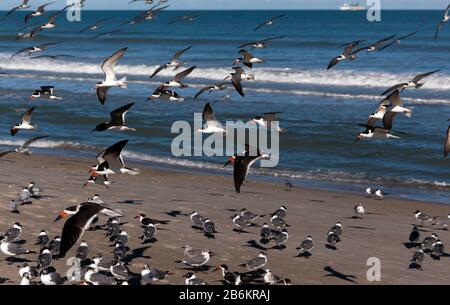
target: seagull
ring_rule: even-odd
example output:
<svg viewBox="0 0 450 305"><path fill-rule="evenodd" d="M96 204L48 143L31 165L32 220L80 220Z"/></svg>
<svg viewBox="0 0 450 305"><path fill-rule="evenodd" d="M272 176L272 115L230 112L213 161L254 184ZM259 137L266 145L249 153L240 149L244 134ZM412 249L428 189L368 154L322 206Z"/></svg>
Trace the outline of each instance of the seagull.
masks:
<svg viewBox="0 0 450 305"><path fill-rule="evenodd" d="M246 43L238 47L239 48L241 49L247 47L247 46L251 46L252 50L254 48L266 48L267 46L267 42L272 41L277 39L281 39L287 36L285 35L281 35L283 36L279 36L265 39L259 41Z"/></svg>
<svg viewBox="0 0 450 305"><path fill-rule="evenodd" d="M114 242L122 244L124 247L128 242L128 235L126 231L125 230L121 230L114 238Z"/></svg>
<svg viewBox="0 0 450 305"><path fill-rule="evenodd" d="M300 246L295 249L301 251L304 253L310 253L311 251L314 247L314 242L311 236L309 235L308 235L305 240L303 240L300 244Z"/></svg>
<svg viewBox="0 0 450 305"><path fill-rule="evenodd" d="M45 248L42 248L39 255L38 254L37 263L37 267L40 268L45 268L49 266L52 262L52 255L50 251L47 247L43 247Z"/></svg>
<svg viewBox="0 0 450 305"><path fill-rule="evenodd" d="M20 268L19 270L19 274L22 278L26 272L29 275L30 279L35 278L39 276L39 273L36 267L32 266L31 266L27 263L23 263Z"/></svg>
<svg viewBox="0 0 450 305"><path fill-rule="evenodd" d="M236 281L237 274L229 271L229 269L227 265L223 264L218 266L217 265L216 271L220 271L222 275L223 279L227 284L234 285Z"/></svg>
<svg viewBox="0 0 450 305"><path fill-rule="evenodd" d="M10 261L10 264L12 264L14 256L18 256L26 254L30 254L35 253L35 252L27 250L20 245L16 243L9 242L5 236L1 236L0 239L1 244L0 246L0 250L9 257L4 260Z"/></svg>
<svg viewBox="0 0 450 305"><path fill-rule="evenodd" d="M48 47L53 45L60 44L60 42L54 42L50 43L46 43L30 47L28 47L21 49L10 56L10 60L19 54L26 52L27 52L27 56L29 56L34 53L39 52L41 52L48 48Z"/></svg>
<svg viewBox="0 0 450 305"><path fill-rule="evenodd" d="M54 93L54 87L52 86L41 86L41 89L39 90L35 90L33 93L29 98L30 99L35 99L40 98L54 100L62 100L62 97L55 96Z"/></svg>
<svg viewBox="0 0 450 305"><path fill-rule="evenodd" d="M37 238L35 245L39 245L42 249L44 247L48 244L49 240L49 237L47 232L45 231L47 230L41 230Z"/></svg>
<svg viewBox="0 0 450 305"><path fill-rule="evenodd" d="M367 187L365 190L366 195L367 197L371 197L374 193L374 191L371 187Z"/></svg>
<svg viewBox="0 0 450 305"><path fill-rule="evenodd" d="M206 285L206 283L195 275L194 273L190 272L183 276L185 279L185 284L188 285Z"/></svg>
<svg viewBox="0 0 450 305"><path fill-rule="evenodd" d="M236 226L239 231L241 231L247 227L251 226L252 225L250 221L244 217L241 216L237 214L233 216L232 219L234 226Z"/></svg>
<svg viewBox="0 0 450 305"><path fill-rule="evenodd" d="M409 241L413 243L417 243L419 241L420 237L420 233L417 227L415 226L414 226L409 236Z"/></svg>
<svg viewBox="0 0 450 305"><path fill-rule="evenodd" d="M224 82L213 85L211 85L204 87L198 91L194 97L194 100L202 94L208 91L209 95L210 94L214 91L222 91L226 89L227 87L227 83Z"/></svg>
<svg viewBox="0 0 450 305"><path fill-rule="evenodd" d="M390 194L388 193L383 192L381 189L380 189L376 189L374 193L378 200L382 200L384 197L385 196Z"/></svg>
<svg viewBox="0 0 450 305"><path fill-rule="evenodd" d="M433 71L432 71L417 75L411 80L408 82L397 84L391 87L385 91L381 94L383 96L391 93L392 91L399 90L403 91L404 89L413 87L417 89L421 87L425 84L419 82L424 78L429 76L435 73L441 71L439 70L435 70Z"/></svg>
<svg viewBox="0 0 450 305"><path fill-rule="evenodd" d="M101 67L103 71L105 76L105 80L96 84L96 89L98 98L101 104L104 104L106 100L107 92L109 88L114 87L127 88L127 78L125 77L119 80L117 80L114 68L118 61L124 54L128 48L122 48L104 61Z"/></svg>
<svg viewBox="0 0 450 305"><path fill-rule="evenodd" d="M414 212L414 216L417 221L419 221L422 226L423 226L424 223L432 221L433 219L432 217L428 215L423 213L419 210L417 210Z"/></svg>
<svg viewBox="0 0 450 305"><path fill-rule="evenodd" d="M92 131L99 131L99 132L107 130L126 131L135 131L137 130L133 128L129 128L125 123L125 115L134 104L135 103L130 103L128 104L120 107L110 112L111 121L109 122L105 122L97 125L96 128Z"/></svg>
<svg viewBox="0 0 450 305"><path fill-rule="evenodd" d="M146 263L141 271L141 282L142 284L146 284L160 280L164 280L167 276L171 274L169 271L163 271L153 267L151 267L147 264Z"/></svg>
<svg viewBox="0 0 450 305"><path fill-rule="evenodd" d="M189 86L183 83L182 84L182 80L193 71L196 67L197 66L193 66L183 71L176 74L173 80L165 82L163 85L166 87L173 87L186 88Z"/></svg>
<svg viewBox="0 0 450 305"><path fill-rule="evenodd" d="M97 272L94 268L90 267L89 267L84 276L85 281L93 285L113 285L116 283L115 279L106 275L102 273Z"/></svg>
<svg viewBox="0 0 450 305"><path fill-rule="evenodd" d="M64 257L66 254L83 234L85 230L89 228L92 221L98 214L103 214L112 217L118 217L123 215L111 209L101 205L90 202L86 202L78 205L77 208L76 213L67 219L64 225L61 236L61 244L59 253L59 257Z"/></svg>
<svg viewBox="0 0 450 305"><path fill-rule="evenodd" d="M274 21L285 16L286 15L278 15L266 20L262 23L257 26L254 30L255 31L256 31L262 27L265 26L270 26L274 24Z"/></svg>
<svg viewBox="0 0 450 305"><path fill-rule="evenodd" d="M124 163L122 155L121 156L122 151L128 142L130 140L123 140L116 143L104 150L100 152L97 156L97 160L99 161L99 165L93 166L90 171L90 175L104 175L120 173L124 174L127 173L133 175L135 175L139 173L138 169L134 169L126 167ZM100 165L104 165L103 170Z"/></svg>
<svg viewBox="0 0 450 305"><path fill-rule="evenodd" d="M339 236L343 233L343 225L339 222L337 222L330 230L330 232L334 232L335 233Z"/></svg>
<svg viewBox="0 0 450 305"><path fill-rule="evenodd" d="M436 30L434 38L435 42L437 39L438 35L440 31L444 25L444 24L450 20L450 3L445 10L442 19L439 23Z"/></svg>
<svg viewBox="0 0 450 305"><path fill-rule="evenodd" d="M81 30L80 30L78 34L85 33L83 32L89 31L93 31L98 29L101 24L108 20L109 19L101 19L86 27Z"/></svg>
<svg viewBox="0 0 450 305"><path fill-rule="evenodd" d="M241 265L240 266L246 267L251 270L256 270L262 268L266 265L268 260L266 255L265 252L261 251L258 256L252 259Z"/></svg>
<svg viewBox="0 0 450 305"><path fill-rule="evenodd" d="M273 285L279 283L282 279L277 275L272 272L271 271L270 269L266 269L265 272L263 279L266 284Z"/></svg>
<svg viewBox="0 0 450 305"><path fill-rule="evenodd" d="M424 250L429 250L431 249L433 244L438 240L438 235L434 233L432 233L431 236L426 237L422 242L421 244Z"/></svg>
<svg viewBox="0 0 450 305"><path fill-rule="evenodd" d="M448 216L438 217L433 217L434 224L433 222L432 225L436 225L444 227L443 228L443 230L448 230L448 226L450 222L450 214L446 215Z"/></svg>
<svg viewBox="0 0 450 305"><path fill-rule="evenodd" d="M111 267L112 266L117 262L113 259L105 258L99 253L92 259L93 261L93 263L89 266L91 267L97 271L105 271L109 272Z"/></svg>
<svg viewBox="0 0 450 305"><path fill-rule="evenodd" d="M389 43L378 49L378 51L381 51L390 46L394 45L394 44L398 45L401 44L401 41L417 33L419 31L414 31L416 32L412 32L403 36L399 37L395 39Z"/></svg>
<svg viewBox="0 0 450 305"><path fill-rule="evenodd" d="M240 96L244 97L245 96L244 92L242 88L241 81L242 79L253 80L255 76L246 74L244 70L240 67L233 67L234 72L230 73L224 80L231 79L231 82L233 86Z"/></svg>
<svg viewBox="0 0 450 305"><path fill-rule="evenodd" d="M155 238L155 237L157 230L155 225L151 223L150 223L144 226L144 228L143 235L139 237L142 241L143 239L143 243L145 243L148 241L150 241Z"/></svg>
<svg viewBox="0 0 450 305"><path fill-rule="evenodd" d="M74 4L71 4L64 7L64 8L51 15L46 23L42 24L35 28L30 32L30 38L33 38L36 34L44 29L54 29L56 26L56 20L57 16L63 12L68 8L74 6Z"/></svg>
<svg viewBox="0 0 450 305"><path fill-rule="evenodd" d="M210 219L206 218L203 223L202 226L203 231L207 234L211 234L216 233L215 226L215 225Z"/></svg>
<svg viewBox="0 0 450 305"><path fill-rule="evenodd" d="M226 129L222 127L222 125L217 121L210 103L207 103L204 108L203 111L202 115L204 122L205 120L205 125L203 129L199 129L196 131L203 133L226 133Z"/></svg>
<svg viewBox="0 0 450 305"><path fill-rule="evenodd" d="M363 203L359 203L354 207L354 211L357 218L358 217L363 218L364 213L365 215L365 210L362 204Z"/></svg>
<svg viewBox="0 0 450 305"><path fill-rule="evenodd" d="M432 246L431 251L433 258L438 258L444 254L444 245L441 240L438 239Z"/></svg>
<svg viewBox="0 0 450 305"><path fill-rule="evenodd" d="M250 151L246 151L244 156L236 156L234 163L234 182L236 193L239 194L242 186L245 181L248 174L250 168L257 160L264 159L268 159L271 157L266 154L261 154L261 151L258 149L256 156L251 156Z"/></svg>
<svg viewBox="0 0 450 305"><path fill-rule="evenodd" d="M35 107L33 107L29 109L24 113L22 114L21 118L22 122L12 126L10 131L12 136L14 136L21 130L33 130L37 128L37 126L35 125L31 125L31 117Z"/></svg>
<svg viewBox="0 0 450 305"><path fill-rule="evenodd" d="M128 268L124 265L124 262L118 261L116 261L114 265L110 266L110 272L116 279L121 280L128 280L130 277L130 272Z"/></svg>
<svg viewBox="0 0 450 305"><path fill-rule="evenodd" d="M68 279L65 277L61 277L60 273L56 273L55 269L52 267L48 267L42 271L40 276L40 280L42 284L47 285L61 285Z"/></svg>
<svg viewBox="0 0 450 305"><path fill-rule="evenodd" d="M116 242L114 246L113 254L114 258L115 259L119 260L123 260L126 256L127 255L128 247L124 245L120 242ZM118 235L117 233L116 237Z"/></svg>
<svg viewBox="0 0 450 305"><path fill-rule="evenodd" d="M66 58L70 58L75 56L69 55L61 54L59 55L43 55L30 57L30 59L48 59L52 61L58 60L58 59L63 57Z"/></svg>
<svg viewBox="0 0 450 305"><path fill-rule="evenodd" d="M280 232L275 232L273 237L270 239L271 241L276 243L276 247L280 249L280 244L287 242L289 236L287 230L288 229L282 229L282 231Z"/></svg>
<svg viewBox="0 0 450 305"><path fill-rule="evenodd" d="M268 112L261 116L257 116L251 120L253 121L257 124L268 129L272 129L272 122L278 121L277 118L277 114L283 113L281 112ZM278 126L277 126L276 130L279 132L284 132L286 131Z"/></svg>
<svg viewBox="0 0 450 305"><path fill-rule="evenodd" d="M6 155L7 154L15 152L21 154L27 155L28 156L32 154L32 151L27 147L30 145L34 142L41 139L48 137L49 136L39 136L30 139L26 141L20 146L16 148L13 150L4 151L0 152L0 158Z"/></svg>
<svg viewBox="0 0 450 305"><path fill-rule="evenodd" d="M155 19L155 17L165 9L169 7L168 5L166 6L161 7L157 8L161 3L161 2L156 5L152 7L148 10L144 11L135 17L130 20L123 23L121 24L124 25L133 25L141 22L145 20L151 20Z"/></svg>
<svg viewBox="0 0 450 305"><path fill-rule="evenodd" d="M193 211L189 216L192 224L197 227L202 227L205 220L205 217L204 217L197 212L195 211Z"/></svg>
<svg viewBox="0 0 450 305"><path fill-rule="evenodd" d="M82 240L79 246L76 251L76 258L81 259L79 260L84 260L88 258L89 251L89 247L86 241L84 240Z"/></svg>
<svg viewBox="0 0 450 305"><path fill-rule="evenodd" d="M286 223L284 219L284 218L277 216L279 215L273 214L270 221L274 227L279 228L283 227L287 224Z"/></svg>
<svg viewBox="0 0 450 305"><path fill-rule="evenodd" d="M358 53L358 52L363 50L367 50L367 52L371 52L379 49L382 45L383 44L396 36L398 34L395 34L390 36L379 40L367 47L365 47L355 50L354 53Z"/></svg>
<svg viewBox="0 0 450 305"><path fill-rule="evenodd" d="M267 223L264 223L262 227L261 226L260 234L261 238L265 239L266 240L272 235L272 231L268 225Z"/></svg>
<svg viewBox="0 0 450 305"><path fill-rule="evenodd" d="M447 130L447 132L444 145L444 157L445 159L448 155L450 151L450 125Z"/></svg>
<svg viewBox="0 0 450 305"><path fill-rule="evenodd" d="M55 238L49 242L48 246L52 253L52 255L57 255L59 253L60 249L61 241L61 237L57 235L57 236L53 237Z"/></svg>
<svg viewBox="0 0 450 305"><path fill-rule="evenodd" d="M183 62L179 60L182 55L192 47L193 46L189 46L175 53L174 55L169 62L158 67L153 73L150 77L150 79L152 78L162 70L166 69L167 68L172 68L173 66L173 71L177 70L185 62Z"/></svg>
<svg viewBox="0 0 450 305"><path fill-rule="evenodd" d="M15 222L12 227L7 230L3 235L3 236L5 239L5 241L10 242L17 241L20 236L21 236L22 232L22 226L19 222Z"/></svg>
<svg viewBox="0 0 450 305"><path fill-rule="evenodd" d="M44 15L46 6L50 5L56 2L51 2L46 4L38 6L35 10L27 14L24 19L25 23L27 23L32 17L36 17Z"/></svg>
<svg viewBox="0 0 450 305"><path fill-rule="evenodd" d="M150 97L149 95L148 100L154 100L159 98L167 100L174 102L183 102L184 98L180 96L176 92L172 90L168 90L164 84L162 84L157 88L155 90Z"/></svg>
<svg viewBox="0 0 450 305"><path fill-rule="evenodd" d="M272 215L275 215L280 218L285 218L287 214L287 207L283 205L275 211Z"/></svg>
<svg viewBox="0 0 450 305"><path fill-rule="evenodd" d="M363 41L359 40L350 43L346 45L342 53L339 55L331 59L327 67L327 70L331 69L334 66L340 62L344 60L348 60L352 61L357 59L357 53L365 49L363 48L359 49L355 51L352 50L361 42Z"/></svg>
<svg viewBox="0 0 450 305"><path fill-rule="evenodd" d="M234 60L233 65L235 65L242 62L244 65L250 68L252 68L254 63L255 64L264 63L264 60L256 57L247 51L243 49L242 48L239 52L239 53L242 57L235 59L235 62Z"/></svg>
<svg viewBox="0 0 450 305"><path fill-rule="evenodd" d="M425 257L425 256L424 252L421 246L419 244L419 247L416 252L415 251L411 260L412 264L414 264L419 268L423 267L422 266L423 261Z"/></svg>
<svg viewBox="0 0 450 305"><path fill-rule="evenodd" d="M204 266L208 262L210 258L210 254L209 251L205 250L202 250L202 252L200 254L187 257L184 257L182 261L185 264L192 267L200 267Z"/></svg>
<svg viewBox="0 0 450 305"><path fill-rule="evenodd" d="M17 6L12 8L6 15L6 16L10 16L13 13L18 10L22 10L30 8L29 1L30 0L23 0L21 4Z"/></svg>
<svg viewBox="0 0 450 305"><path fill-rule="evenodd" d="M198 17L202 15L198 14L196 15L186 15L180 16L174 19L168 23L169 25L174 24L178 22L184 21L185 22L191 22L198 18Z"/></svg>
<svg viewBox="0 0 450 305"><path fill-rule="evenodd" d="M259 218L264 216L265 215L256 214L250 211L245 208L242 208L240 212L240 216L250 221L251 222L255 221Z"/></svg>
<svg viewBox="0 0 450 305"><path fill-rule="evenodd" d="M199 249L192 248L191 246L187 244L183 247L184 249L184 253L182 254L186 257L190 257L194 256L199 255L201 254L203 250Z"/></svg>

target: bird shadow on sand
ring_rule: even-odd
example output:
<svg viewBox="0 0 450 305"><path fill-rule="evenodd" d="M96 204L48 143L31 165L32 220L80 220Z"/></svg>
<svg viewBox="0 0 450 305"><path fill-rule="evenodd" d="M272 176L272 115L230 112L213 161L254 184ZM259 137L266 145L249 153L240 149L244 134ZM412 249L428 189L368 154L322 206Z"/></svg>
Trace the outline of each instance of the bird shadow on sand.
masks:
<svg viewBox="0 0 450 305"><path fill-rule="evenodd" d="M143 244L152 244L156 242L157 242L157 238L148 238L150 239L145 239L140 243Z"/></svg>
<svg viewBox="0 0 450 305"><path fill-rule="evenodd" d="M162 213L167 215L175 218L178 216L189 216L189 214L188 213L184 213L178 210L171 210L173 211L164 212Z"/></svg>
<svg viewBox="0 0 450 305"><path fill-rule="evenodd" d="M325 268L324 266L324 271L326 271L328 273L324 276L327 277L335 277L337 278L348 282L357 283L357 282L356 280L355 282L356 276L348 274L344 274L338 271L337 271L330 266L326 266Z"/></svg>
<svg viewBox="0 0 450 305"><path fill-rule="evenodd" d="M213 196L217 196L222 197L225 195L222 193L205 193L208 195Z"/></svg>
<svg viewBox="0 0 450 305"><path fill-rule="evenodd" d="M337 247L329 244L327 244L324 246L328 249L335 251L337 251Z"/></svg>
<svg viewBox="0 0 450 305"><path fill-rule="evenodd" d="M234 228L233 231L240 234L243 233L247 234L251 234L253 233L248 231L242 230L241 230Z"/></svg>
<svg viewBox="0 0 450 305"><path fill-rule="evenodd" d="M146 247L137 248L132 250L123 260L125 263L129 263L133 261L134 259L139 258L151 259L151 256L145 255L144 256L144 252L148 249L152 247L153 246L144 246Z"/></svg>
<svg viewBox="0 0 450 305"><path fill-rule="evenodd" d="M188 266L176 268L179 270L191 271L200 272L206 273L208 271L213 267L209 265L202 265L204 266L194 267L188 267ZM175 261L178 263L182 263L182 261Z"/></svg>
<svg viewBox="0 0 450 305"><path fill-rule="evenodd" d="M431 254L430 253L430 257L434 260L440 260L442 258L446 257L450 257L450 254L445 252L439 255Z"/></svg>
<svg viewBox="0 0 450 305"><path fill-rule="evenodd" d="M18 240L11 243L22 245L26 243L26 240Z"/></svg>
<svg viewBox="0 0 450 305"><path fill-rule="evenodd" d="M294 257L302 257L308 259L312 256L312 254L308 252L304 252L300 253Z"/></svg>
<svg viewBox="0 0 450 305"><path fill-rule="evenodd" d="M312 202L323 203L326 201L322 200L319 200L313 199L309 201Z"/></svg>
<svg viewBox="0 0 450 305"><path fill-rule="evenodd" d="M420 243L411 242L406 242L402 244L406 247L405 248L409 249L414 248L416 248L419 244Z"/></svg>
<svg viewBox="0 0 450 305"><path fill-rule="evenodd" d="M369 230L374 231L375 229L375 228L360 226L347 226L347 228L360 229L365 230Z"/></svg>
<svg viewBox="0 0 450 305"><path fill-rule="evenodd" d="M10 265L11 265L15 263L28 263L32 262L31 260L24 258L14 257L10 257L4 260L4 261L8 263Z"/></svg>
<svg viewBox="0 0 450 305"><path fill-rule="evenodd" d="M119 201L116 203L122 204L137 205L141 205L143 204L143 200L138 199L136 200L131 199L127 199L125 200Z"/></svg>
<svg viewBox="0 0 450 305"><path fill-rule="evenodd" d="M418 264L413 262L413 264L412 262L409 266L409 269L414 269L423 271L422 266Z"/></svg>
<svg viewBox="0 0 450 305"><path fill-rule="evenodd" d="M251 247L255 248L259 250L267 250L270 248L265 247L257 242L256 240L249 240L246 245L243 245L247 247Z"/></svg>

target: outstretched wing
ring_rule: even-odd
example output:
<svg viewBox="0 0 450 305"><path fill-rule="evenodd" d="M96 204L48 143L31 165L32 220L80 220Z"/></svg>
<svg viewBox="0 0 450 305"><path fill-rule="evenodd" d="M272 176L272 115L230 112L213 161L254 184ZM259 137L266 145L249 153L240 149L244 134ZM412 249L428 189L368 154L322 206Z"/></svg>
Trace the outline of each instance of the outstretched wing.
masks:
<svg viewBox="0 0 450 305"><path fill-rule="evenodd" d="M23 149L27 147L32 143L38 140L49 137L48 135L44 135L46 136L41 136L35 137L30 139L25 142L24 143L21 147Z"/></svg>
<svg viewBox="0 0 450 305"><path fill-rule="evenodd" d="M128 48L127 47L121 49L108 58L104 61L101 67L104 72L105 75L107 80L116 80L115 71L114 73L114 68L119 59L124 55Z"/></svg>

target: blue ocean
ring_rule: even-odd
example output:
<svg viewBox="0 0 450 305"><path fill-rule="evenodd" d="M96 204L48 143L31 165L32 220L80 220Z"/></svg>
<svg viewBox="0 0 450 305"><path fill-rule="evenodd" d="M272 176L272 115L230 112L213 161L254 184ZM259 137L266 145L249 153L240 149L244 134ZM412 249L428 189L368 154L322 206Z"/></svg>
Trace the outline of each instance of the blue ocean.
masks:
<svg viewBox="0 0 450 305"><path fill-rule="evenodd" d="M229 169L221 170L225 157L205 157L177 158L172 156L170 146L175 135L171 133L171 123L177 120L193 121L193 112L201 112L206 102L214 102L214 110L218 121L251 119L266 112L279 111L280 126L288 131L280 137L280 162L276 168L255 168L251 176L265 179L290 180L293 184L355 191L361 191L367 186L380 187L396 196L414 199L423 199L449 203L450 177L450 159L443 159L443 146L450 116L450 25L444 26L437 41L433 40L434 31L442 15L442 11L382 11L381 22L368 22L364 12L316 11L165 11L152 20L133 25L120 25L137 15L139 11L82 11L81 22L68 22L63 13L57 20L57 27L53 30L43 30L36 38L15 40L18 33L23 32L25 11L0 20L0 72L6 73L0 76L0 145L5 149L19 144L33 135L49 134L49 138L36 143L35 151L40 152L94 157L100 149L126 138L130 139L124 158L159 166L231 174ZM397 116L394 128L407 133L396 140L370 140L353 143L361 128L357 124L366 122L367 116L375 110L384 90L394 84L410 80L417 74L437 69L442 70L426 79L423 88L405 90L402 95L405 106L414 107L412 118ZM241 44L281 35L286 37L270 42L267 48L250 50L253 54L264 59L264 63L246 71L255 75L254 81L244 81L245 99L231 89L204 95L195 101L191 97L203 86L219 82L227 76ZM170 79L175 74L170 68L149 79L156 67L168 61L175 52L191 45L191 49L183 55L184 67L198 66L185 80L189 87L175 90L187 100L181 103L146 100L160 83ZM393 34L404 35L414 31L420 32L380 52L361 52L358 60L339 64L328 72L326 68L330 59L339 54L344 43L360 39L370 43ZM99 103L93 90L95 83L104 79L100 67L104 59L123 47L129 48L116 69L118 77L128 76L129 89L112 88L104 107ZM128 125L137 129L137 133L91 132L96 124L108 120L110 111L130 102L136 103L127 115ZM9 57L18 50L38 43L60 42L39 55L73 55L54 60L46 59L30 59L25 56ZM18 121L20 114L33 105L37 106L32 121L40 126L37 131L20 133L13 138L9 133L10 126ZM31 93L43 85L52 85L64 101L28 100ZM256 26L267 18L284 14L274 25L253 31ZM169 23L174 17L198 13L198 18L192 22ZM106 19L99 29L78 34L80 30L100 19ZM95 35L116 29L122 31L93 39ZM46 21L45 16L31 20L31 24Z"/></svg>

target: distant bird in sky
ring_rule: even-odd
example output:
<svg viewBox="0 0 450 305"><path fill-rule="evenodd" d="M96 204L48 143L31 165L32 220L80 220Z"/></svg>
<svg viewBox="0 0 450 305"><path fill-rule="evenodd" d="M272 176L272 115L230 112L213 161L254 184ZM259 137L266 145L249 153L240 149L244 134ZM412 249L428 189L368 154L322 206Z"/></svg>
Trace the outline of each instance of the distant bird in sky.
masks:
<svg viewBox="0 0 450 305"><path fill-rule="evenodd" d="M340 62L344 60L348 60L350 61L355 60L359 57L357 57L357 53L365 49L366 48L361 48L355 51L353 49L363 40L359 40L346 44L344 49L341 54L331 59L327 67L327 70L329 70Z"/></svg>
<svg viewBox="0 0 450 305"><path fill-rule="evenodd" d="M31 12L26 15L25 14L24 20L26 24L31 18L40 16L44 15L46 6L50 5L56 2L51 2L46 4L41 5L35 9L35 10Z"/></svg>
<svg viewBox="0 0 450 305"><path fill-rule="evenodd" d="M62 9L53 14L49 17L47 22L38 26L32 30L30 34L30 38L31 38L37 35L36 34L44 29L54 29L56 26L56 18L63 12L68 8L74 6L74 4L71 4L66 6Z"/></svg>
<svg viewBox="0 0 450 305"><path fill-rule="evenodd" d="M16 11L18 10L22 10L30 8L29 1L30 0L23 0L21 4L12 8L11 10L7 12L6 16L10 16L12 14Z"/></svg>
<svg viewBox="0 0 450 305"><path fill-rule="evenodd" d="M50 46L55 45L61 43L59 42L54 42L50 43L46 43L30 47L28 47L21 49L13 54L10 58L11 59L18 55L19 54L26 52L28 56L29 56L34 53L43 51L49 47Z"/></svg>
<svg viewBox="0 0 450 305"><path fill-rule="evenodd" d="M185 62L183 62L179 60L182 55L192 47L193 46L189 46L175 53L169 62L165 64L159 66L153 73L150 77L151 78L152 78L161 71L167 68L173 67L173 71L177 70Z"/></svg>
<svg viewBox="0 0 450 305"><path fill-rule="evenodd" d="M269 18L262 23L257 26L254 30L255 31L256 31L265 26L270 26L274 24L275 20L276 20L285 16L286 15L280 15Z"/></svg>
<svg viewBox="0 0 450 305"><path fill-rule="evenodd" d="M201 16L200 14L196 14L194 15L186 15L180 16L172 20L168 23L169 25L174 24L180 22L191 22L195 20L200 16Z"/></svg>
<svg viewBox="0 0 450 305"><path fill-rule="evenodd" d="M395 44L396 45L400 45L403 40L417 33L419 31L415 31L400 37L396 38L390 42L378 49L378 51L381 51Z"/></svg>
<svg viewBox="0 0 450 305"><path fill-rule="evenodd" d="M254 48L266 48L268 42L286 37L286 35L281 35L283 36L278 36L265 39L257 41L246 43L239 46L240 49L244 48L248 46L251 46L252 50Z"/></svg>

